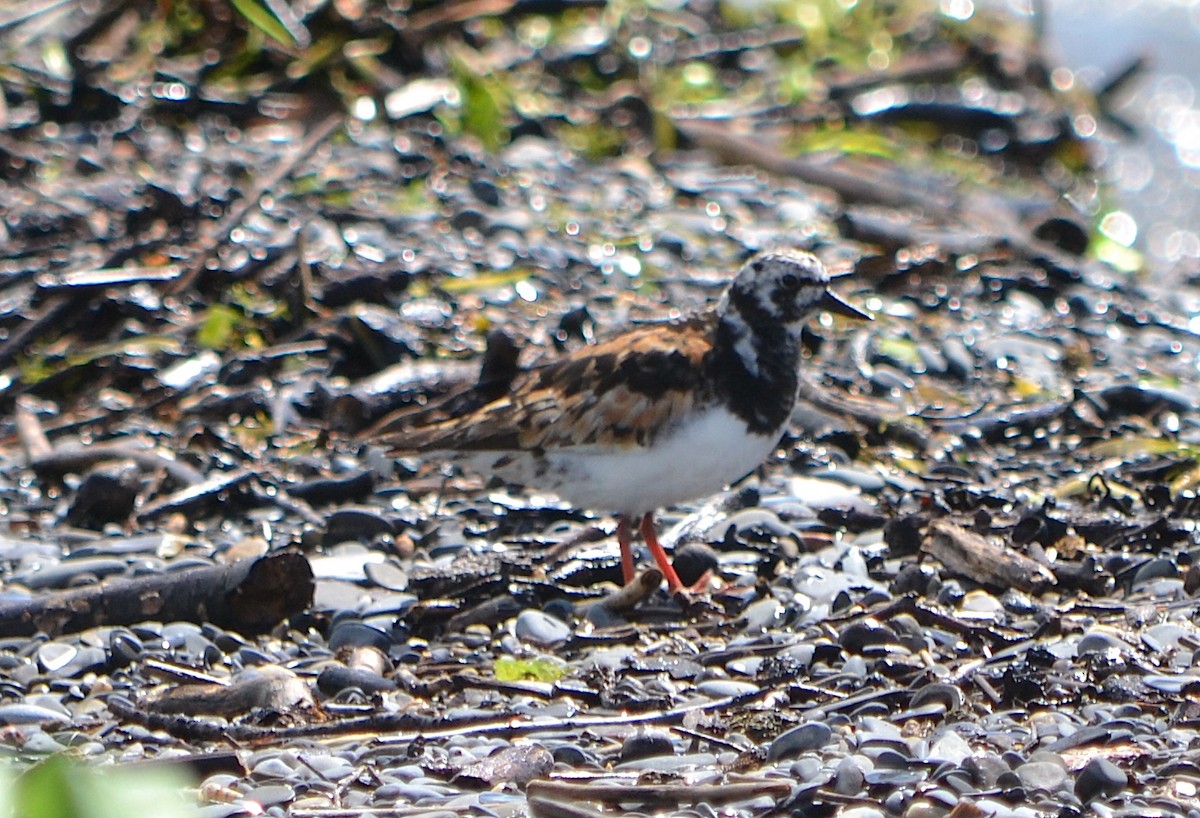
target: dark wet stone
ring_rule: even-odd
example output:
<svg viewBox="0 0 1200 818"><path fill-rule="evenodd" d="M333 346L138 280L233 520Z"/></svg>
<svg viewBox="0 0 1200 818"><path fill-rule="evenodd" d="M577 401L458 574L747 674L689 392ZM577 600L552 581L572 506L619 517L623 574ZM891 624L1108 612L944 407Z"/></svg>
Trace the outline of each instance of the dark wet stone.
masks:
<svg viewBox="0 0 1200 818"><path fill-rule="evenodd" d="M1115 797L1125 789L1128 783L1128 777L1126 773L1110 761L1100 757L1093 757L1077 775L1074 788L1075 795L1086 804L1099 797Z"/></svg>
<svg viewBox="0 0 1200 818"><path fill-rule="evenodd" d="M1177 412L1192 412L1196 405L1192 397L1178 390L1127 383L1106 387L1095 396L1111 415L1135 414L1140 415L1166 409Z"/></svg>
<svg viewBox="0 0 1200 818"><path fill-rule="evenodd" d="M354 647L374 647L386 655L392 644L391 636L383 631L356 620L350 619L335 623L329 637L329 649L333 651Z"/></svg>
<svg viewBox="0 0 1200 818"><path fill-rule="evenodd" d="M501 196L499 187L489 180L481 178L474 178L469 181L469 187L472 193L478 199L483 203L493 207L499 207L501 203Z"/></svg>
<svg viewBox="0 0 1200 818"><path fill-rule="evenodd" d="M114 630L109 636L109 648L110 660L114 668L125 668L140 657L143 650L142 642L131 632L123 630Z"/></svg>
<svg viewBox="0 0 1200 818"><path fill-rule="evenodd" d="M942 712L948 712L961 706L964 700L963 692L955 685L934 682L926 685L917 690L912 697L909 704L910 710L917 710L927 705L936 704L942 708Z"/></svg>
<svg viewBox="0 0 1200 818"><path fill-rule="evenodd" d="M692 586L702 578L708 571L715 570L719 565L719 556L716 550L707 544L691 542L676 549L671 562L684 586Z"/></svg>
<svg viewBox="0 0 1200 818"><path fill-rule="evenodd" d="M1076 747L1094 744L1109 744L1128 740L1134 736L1131 730L1110 722L1084 727L1042 747L1051 753L1061 753Z"/></svg>
<svg viewBox="0 0 1200 818"><path fill-rule="evenodd" d="M891 630L873 620L864 620L852 623L843 629L839 635L839 644L848 651L855 653L861 653L868 647L876 646L895 642L895 637Z"/></svg>
<svg viewBox="0 0 1200 818"><path fill-rule="evenodd" d="M360 469L335 477L315 479L287 485L288 495L316 506L328 504L363 501L370 497L375 485L375 473L368 469Z"/></svg>
<svg viewBox="0 0 1200 818"><path fill-rule="evenodd" d="M776 760L789 757L821 748L828 744L832 739L833 732L831 728L822 722L806 722L782 733L773 740L766 751L768 760Z"/></svg>
<svg viewBox="0 0 1200 818"><path fill-rule="evenodd" d="M1174 561L1161 557L1147 561L1137 568L1133 575L1132 584L1135 589L1144 584L1162 578L1174 578L1179 576L1179 571Z"/></svg>
<svg viewBox="0 0 1200 818"><path fill-rule="evenodd" d="M563 745L555 748L552 752L553 759L555 763L562 764L569 767L579 767L592 762L593 760L589 754L577 747L570 745Z"/></svg>
<svg viewBox="0 0 1200 818"><path fill-rule="evenodd" d="M347 507L330 512L326 517L326 527L323 540L326 546L346 541L368 542L382 535L395 533L395 527L388 516L376 509L365 507Z"/></svg>
<svg viewBox="0 0 1200 818"><path fill-rule="evenodd" d="M893 581L890 589L895 596L903 596L909 594L924 594L929 590L931 583L935 581L935 575L931 568L914 563L909 563L900 569Z"/></svg>
<svg viewBox="0 0 1200 818"><path fill-rule="evenodd" d="M119 523L128 520L133 511L141 485L140 474L136 467L94 469L84 478L68 510L66 517L68 523L84 528L99 529L110 523Z"/></svg>
<svg viewBox="0 0 1200 818"><path fill-rule="evenodd" d="M901 752L894 749L884 749L874 754L873 759L877 769L906 769L910 767L913 762L907 752Z"/></svg>
<svg viewBox="0 0 1200 818"><path fill-rule="evenodd" d="M885 814L894 816L903 814L911 800L911 793L903 790L898 790L890 793L884 798L883 803Z"/></svg>
<svg viewBox="0 0 1200 818"><path fill-rule="evenodd" d="M250 667L274 665L278 660L275 656L254 646L248 645L238 649L236 653L237 663L243 667ZM216 662L220 661L224 653L218 646L210 644L211 653L212 661Z"/></svg>
<svg viewBox="0 0 1200 818"><path fill-rule="evenodd" d="M366 669L335 666L326 668L317 677L317 687L326 696L334 696L348 689L357 689L368 695L389 691L396 689L396 683Z"/></svg>
<svg viewBox="0 0 1200 818"><path fill-rule="evenodd" d="M993 753L987 752L966 758L960 767L969 775L976 786L980 789L991 789L997 787L1000 776L1007 773L1011 775L1011 768L1002 758Z"/></svg>
<svg viewBox="0 0 1200 818"><path fill-rule="evenodd" d="M33 571L14 575L11 581L23 585L32 590L39 590L55 588L64 588L74 584L79 577L99 578L124 573L127 569L127 563L123 560L104 557L95 557L75 560L65 560L56 564L50 564Z"/></svg>
<svg viewBox="0 0 1200 818"><path fill-rule="evenodd" d="M670 755L674 755L674 746L670 736L664 733L652 731L639 731L624 740L619 756L621 763L650 757Z"/></svg>

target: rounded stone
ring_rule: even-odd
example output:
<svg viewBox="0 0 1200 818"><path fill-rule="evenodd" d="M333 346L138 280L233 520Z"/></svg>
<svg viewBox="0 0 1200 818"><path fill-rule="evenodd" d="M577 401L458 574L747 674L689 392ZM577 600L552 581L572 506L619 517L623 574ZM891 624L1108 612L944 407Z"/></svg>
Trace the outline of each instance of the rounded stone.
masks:
<svg viewBox="0 0 1200 818"><path fill-rule="evenodd" d="M775 738L768 747L767 758L772 761L819 749L829 743L832 738L832 729L821 722L807 722L786 731Z"/></svg>
<svg viewBox="0 0 1200 818"><path fill-rule="evenodd" d="M1128 784L1128 777L1126 773L1107 759L1095 757L1087 763L1077 776L1074 788L1075 795L1086 804L1099 797L1113 797L1122 792Z"/></svg>
<svg viewBox="0 0 1200 818"><path fill-rule="evenodd" d="M517 616L514 627L514 632L517 638L523 642L544 647L549 647L562 644L571 638L573 631L568 624L539 610L524 610Z"/></svg>

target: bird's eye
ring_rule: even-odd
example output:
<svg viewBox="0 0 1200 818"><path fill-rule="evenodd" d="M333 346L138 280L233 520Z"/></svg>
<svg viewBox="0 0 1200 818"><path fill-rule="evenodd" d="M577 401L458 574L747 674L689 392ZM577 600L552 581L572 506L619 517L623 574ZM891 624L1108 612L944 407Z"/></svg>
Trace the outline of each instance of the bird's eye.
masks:
<svg viewBox="0 0 1200 818"><path fill-rule="evenodd" d="M795 274L787 273L781 279L781 283L786 289L793 290L797 289L799 285L799 279Z"/></svg>

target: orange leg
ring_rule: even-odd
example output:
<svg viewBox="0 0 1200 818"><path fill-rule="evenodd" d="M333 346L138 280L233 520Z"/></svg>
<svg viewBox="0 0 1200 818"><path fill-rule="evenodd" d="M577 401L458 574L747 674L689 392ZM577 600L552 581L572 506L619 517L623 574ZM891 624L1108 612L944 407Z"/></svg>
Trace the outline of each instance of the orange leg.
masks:
<svg viewBox="0 0 1200 818"><path fill-rule="evenodd" d="M647 512L640 520L640 530L643 538L668 583L668 590L673 593L681 589L682 585L670 561L658 540L655 529L652 514ZM623 548L623 560L626 553ZM627 574L626 583L630 580ZM632 562L629 567L632 569Z"/></svg>
<svg viewBox="0 0 1200 818"><path fill-rule="evenodd" d="M617 536L620 548L623 579L623 584L629 585L635 577L635 569L632 552L632 528L630 519L622 514L618 517Z"/></svg>

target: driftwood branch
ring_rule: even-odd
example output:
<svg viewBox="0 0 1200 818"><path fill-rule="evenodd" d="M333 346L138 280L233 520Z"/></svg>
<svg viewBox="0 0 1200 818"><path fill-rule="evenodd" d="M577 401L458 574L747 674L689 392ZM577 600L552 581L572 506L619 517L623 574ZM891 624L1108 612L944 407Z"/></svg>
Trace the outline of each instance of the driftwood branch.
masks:
<svg viewBox="0 0 1200 818"><path fill-rule="evenodd" d="M312 602L313 574L306 557L296 552L284 551L223 566L202 567L185 571L109 581L101 584L0 603L0 637L28 636L41 631L50 635L75 632L102 625L127 625L149 620L207 622L244 633L265 632L291 614L301 611Z"/></svg>

